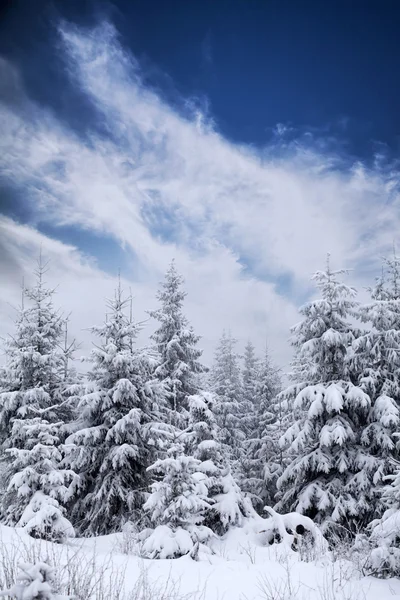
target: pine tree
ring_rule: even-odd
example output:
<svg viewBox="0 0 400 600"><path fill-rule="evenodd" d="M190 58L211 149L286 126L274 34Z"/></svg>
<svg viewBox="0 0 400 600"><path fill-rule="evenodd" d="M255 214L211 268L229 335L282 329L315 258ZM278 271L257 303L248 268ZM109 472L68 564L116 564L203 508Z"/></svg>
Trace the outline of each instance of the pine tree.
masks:
<svg viewBox="0 0 400 600"><path fill-rule="evenodd" d="M203 391L198 394L189 397L190 415L188 428L186 432L187 452L193 455L195 459L199 460L198 471L204 474L206 478L204 482L207 488L209 505L205 511L204 524L217 534L221 535L227 532L230 527L242 525L245 518L251 514L251 505L245 497L233 477L230 468L228 458L220 441L221 435L214 413L215 401L215 394Z"/></svg>
<svg viewBox="0 0 400 600"><path fill-rule="evenodd" d="M276 491L276 481L282 473L285 462L282 450L279 445L279 440L284 432L288 422L287 403L278 395L281 388L281 383L278 369L273 365L266 346L264 359L259 370L256 391L257 403L251 437L246 440L245 446L246 450L243 470L245 475L244 479L241 483L241 487L251 495L254 506L261 511L266 504L273 505Z"/></svg>
<svg viewBox="0 0 400 600"><path fill-rule="evenodd" d="M25 392L37 389L43 391L40 407L45 407L61 402L59 372L62 362L62 358L58 348L62 333L63 321L62 317L54 308L52 299L55 291L45 287L44 278L47 269L40 256L35 274L36 278L36 285L31 289L23 288L22 304L15 324L16 333L6 341L6 365L0 397L0 442L3 443L10 436L13 418L26 415L29 410L30 403L35 401L34 396ZM27 300L31 305L27 307Z"/></svg>
<svg viewBox="0 0 400 600"><path fill-rule="evenodd" d="M182 445L175 444L168 450L166 458L157 460L149 469L161 475L162 479L152 484L152 493L144 505L144 509L151 512L151 520L157 525L169 525L174 529L178 527L189 528L202 521L202 513L207 506L207 490L204 485L201 489L199 478L196 477L197 471L200 461L184 454ZM199 492L199 486L203 493Z"/></svg>
<svg viewBox="0 0 400 600"><path fill-rule="evenodd" d="M220 430L221 442L226 448L232 461L239 461L242 455L242 445L245 436L243 432L241 418L245 412L243 405L243 390L240 376L239 355L234 351L236 341L231 335L223 332L215 353L214 363L210 375L210 384L212 392L216 395L215 413Z"/></svg>
<svg viewBox="0 0 400 600"><path fill-rule="evenodd" d="M371 400L371 407L361 438L361 443L369 455L369 468L373 474L372 485L374 495L373 502L374 516L378 517L382 510L380 497L385 478L394 472L393 458L398 458L394 435L399 428L400 383L400 279L397 271L399 267L397 257L393 259L386 261L389 278L385 280L385 274L377 281L377 285L371 290L371 302L358 308L358 315L360 320L370 325L370 329L359 336L353 343L353 353L351 363L354 378L362 390L368 394Z"/></svg>
<svg viewBox="0 0 400 600"><path fill-rule="evenodd" d="M384 510L383 515L373 521L368 528L371 532L370 543L373 547L367 566L372 574L382 577L400 576L400 551L398 545L400 537L400 483L398 425L398 408L400 403L399 374L400 326L400 260L394 251L391 259L384 259L382 274L371 294L372 303L360 308L360 318L372 325L372 329L355 341L354 365L360 376L360 386L366 389L374 401L368 424L363 437L375 456L377 474L375 483L379 485L382 481L382 475L386 473L385 483L390 483L381 489L382 493L377 498L375 514L379 516L379 512Z"/></svg>
<svg viewBox="0 0 400 600"><path fill-rule="evenodd" d="M69 316L63 320L62 342L59 346L61 352L62 360L59 372L59 376L63 383L64 387L75 384L81 379L72 363L75 352L79 349L80 345L78 345L75 339L70 340L68 331L69 323Z"/></svg>
<svg viewBox="0 0 400 600"><path fill-rule="evenodd" d="M349 315L355 314L357 305L354 299L357 290L346 285L339 280L337 276L348 274L346 270L331 271L328 257L327 268L326 272L317 271L313 278L321 294L321 299L304 304L299 311L305 318L292 328L292 344L297 351L296 355L297 363L303 364L302 380L311 383L327 382L335 380L347 379L349 375L349 368L347 360L347 351L358 334L358 330L347 321Z"/></svg>
<svg viewBox="0 0 400 600"><path fill-rule="evenodd" d="M399 547L400 531L400 473L399 464L397 464L397 469L395 473L386 478L391 483L384 488L381 500L382 509L386 509L381 517L372 521L368 526L367 531L370 535L368 542L368 558L365 567L366 572L379 577L399 577L400 573L400 551Z"/></svg>
<svg viewBox="0 0 400 600"><path fill-rule="evenodd" d="M164 384L169 402L169 421L176 425L185 421L188 407L187 402L188 396L196 392L199 386L197 376L205 371L199 360L202 353L197 347L200 337L196 335L182 311L183 303L187 293L182 290L183 279L177 272L174 261L172 261L157 297L161 305L159 309L149 312L150 316L159 322L159 326L152 336L160 356L160 363L156 370L156 375Z"/></svg>
<svg viewBox="0 0 400 600"><path fill-rule="evenodd" d="M157 357L147 349L135 348L135 340L141 327L139 323L132 321L125 312L132 299L124 298L120 282L113 298L107 303L109 315L103 326L90 328L102 340L102 344L94 348L89 359L93 366L88 376L90 381L79 401L80 428L68 438L66 446L68 465L79 474L79 479L71 491L70 502L72 513L81 533L85 535L96 535L119 531L125 522L140 517L149 483L147 467L153 463L161 430L158 426L160 407L164 399L162 386L153 377Z"/></svg>
<svg viewBox="0 0 400 600"><path fill-rule="evenodd" d="M212 531L203 526L204 513L209 506L207 495L208 491L205 481L206 477L198 470L201 461L184 454L183 444L175 443L167 452L167 457L156 461L149 469L158 475L159 479L151 485L152 492L144 506L144 510L150 514L151 522L155 525L155 529L145 539L142 550L142 555L151 558L172 558L186 554L194 549L195 544L205 541L212 536Z"/></svg>
<svg viewBox="0 0 400 600"><path fill-rule="evenodd" d="M248 438L257 428L257 416L259 411L260 397L260 381L260 361L256 355L254 346L250 340L245 346L244 357L244 362L242 374L242 383L243 389L242 393L244 412L244 430Z"/></svg>
<svg viewBox="0 0 400 600"><path fill-rule="evenodd" d="M59 408L58 413L59 419L62 419L63 423L60 430L60 438L64 441L68 435L72 433L75 426L77 407L79 399L84 394L84 375L78 372L74 364L76 351L81 347L74 339L69 339L69 316L64 320L63 327L62 343L59 346L62 358L59 373L62 402Z"/></svg>
<svg viewBox="0 0 400 600"><path fill-rule="evenodd" d="M16 583L9 589L0 591L0 596L5 596L13 598L17 600L68 600L67 596L60 596L53 591L56 583L56 577L55 570L47 564L42 562L33 564L20 564Z"/></svg>
<svg viewBox="0 0 400 600"><path fill-rule="evenodd" d="M284 441L289 444L293 459L277 482L281 495L277 508L284 511L296 511L311 517L326 527L329 523L343 524L352 529L367 521L371 514L372 486L374 462L361 441L361 434L371 407L370 397L350 381L348 357L349 348L358 333L346 319L355 311L355 290L341 283L338 278L344 271L332 272L328 264L327 272L317 272L313 278L321 293L321 299L310 302L300 309L305 318L294 330L294 344L298 349L299 360L308 365L306 371L309 381L297 387L297 396L293 404L299 420L284 434Z"/></svg>
<svg viewBox="0 0 400 600"><path fill-rule="evenodd" d="M68 485L74 477L74 473L61 467L60 432L63 425L62 416L62 387L59 375L62 359L58 346L62 333L63 321L61 316L53 307L54 290L47 288L43 279L47 268L39 258L36 274L36 285L31 289L24 290L24 304L21 308L16 325L16 334L7 343L7 355L6 380L0 395L0 421L5 463L4 476L7 488L2 498L2 516L10 524L19 523L26 510L32 510L31 502L40 492L44 503L46 498L54 507L54 519L64 523L62 514L63 510L58 503L63 503ZM47 538L53 534L48 527ZM29 307L24 305L29 300Z"/></svg>
<svg viewBox="0 0 400 600"><path fill-rule="evenodd" d="M254 463L254 445L253 440L258 439L259 429L259 420L260 397L259 388L260 362L255 353L255 348L250 340L245 347L243 358L242 385L242 396L240 404L240 412L237 413L238 421L243 439L240 457L236 466L236 476L241 488L255 498L254 491L254 472L259 464L256 459L257 467Z"/></svg>

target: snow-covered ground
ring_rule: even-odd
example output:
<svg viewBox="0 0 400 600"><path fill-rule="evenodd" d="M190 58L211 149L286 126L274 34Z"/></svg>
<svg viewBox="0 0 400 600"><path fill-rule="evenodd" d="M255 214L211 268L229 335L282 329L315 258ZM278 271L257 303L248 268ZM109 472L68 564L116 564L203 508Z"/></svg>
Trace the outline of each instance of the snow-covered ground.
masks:
<svg viewBox="0 0 400 600"><path fill-rule="evenodd" d="M262 534L258 533L259 523L252 522L240 529L232 530L224 540L215 540L212 552L200 551L199 560L195 561L188 556L172 560L144 560L134 555L124 553L129 545L129 539L121 533L97 538L71 540L68 544L60 545L33 540L21 530L1 526L1 557L0 561L1 585L10 585L10 581L4 582L4 569L9 573L22 561L45 560L56 567L62 580L69 580L72 588L63 592L75 592L77 599L116 600L179 600L191 598L201 600L390 600L400 596L400 579L381 580L362 576L353 563L343 560L335 561L328 555L318 557L312 562L301 562L299 555L282 545L262 546Z"/></svg>

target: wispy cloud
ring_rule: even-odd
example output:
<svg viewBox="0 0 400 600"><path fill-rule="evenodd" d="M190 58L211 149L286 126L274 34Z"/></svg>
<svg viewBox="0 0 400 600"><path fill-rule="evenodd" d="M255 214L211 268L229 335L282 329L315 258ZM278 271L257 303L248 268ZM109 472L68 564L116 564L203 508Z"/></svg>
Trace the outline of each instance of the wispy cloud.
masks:
<svg viewBox="0 0 400 600"><path fill-rule="evenodd" d="M254 336L261 348L267 331L281 361L288 358L288 327L296 318L296 304L309 288L309 273L322 265L327 250L333 253L335 263L357 268L363 278L372 275L380 255L388 250L399 229L399 200L396 171L377 165L371 170L360 164L344 169L339 159L322 148L293 142L282 147L281 140L261 150L235 144L224 139L212 122L198 111L195 117L167 104L160 95L142 83L139 63L120 46L115 30L107 23L93 30L80 30L65 24L59 29L71 79L91 101L105 133L85 130L77 136L48 111L26 100L22 110L5 103L0 110L0 166L7 182L23 190L31 204L35 203L38 222L72 226L113 236L126 250L137 257L133 276L152 293L168 261L174 256L187 279L189 292L188 309L193 322L205 336L205 343L209 349L223 327L232 327L238 337ZM292 280L288 294L277 293L277 281Z"/></svg>

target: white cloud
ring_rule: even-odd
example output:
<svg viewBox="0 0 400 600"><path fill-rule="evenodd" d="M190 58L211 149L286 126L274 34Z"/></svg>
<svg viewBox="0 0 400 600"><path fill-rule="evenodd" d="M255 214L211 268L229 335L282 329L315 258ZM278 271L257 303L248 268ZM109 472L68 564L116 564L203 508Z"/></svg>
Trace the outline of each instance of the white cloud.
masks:
<svg viewBox="0 0 400 600"><path fill-rule="evenodd" d="M178 261L178 267L186 278L187 299L186 312L196 329L203 337L201 346L205 351L205 361L210 364L214 347L223 327L232 329L243 344L249 338L255 339L261 349L267 333L271 339L277 342L274 348L277 358L284 362L287 356L287 321L295 319L295 310L290 303L276 296L273 286L253 279L242 279L239 265L225 249L216 247L212 255L194 260L187 257ZM20 304L22 275L27 287L33 283L37 258L41 250L45 261L49 260L49 268L46 279L50 287L57 287L55 302L65 314L71 312L71 335L83 342L80 354L87 355L90 349L92 338L86 328L103 321L105 312L105 299L111 297L117 281L100 270L94 262L76 249L41 234L32 227L21 225L6 217L0 217L0 252L4 259L0 273L0 283L6 302L0 302L0 334L3 338L11 329L16 307ZM132 289L134 316L139 320L148 320L147 309L158 307L154 296L159 282L154 275L141 282L122 277L122 285L127 293ZM140 343L146 343L155 323L149 321L141 336ZM12 275L6 266L12 264ZM222 265L224 269L218 269L215 265Z"/></svg>
<svg viewBox="0 0 400 600"><path fill-rule="evenodd" d="M91 31L81 31L64 25L61 31L71 76L92 102L108 135L85 130L80 138L46 110L26 100L23 111L4 106L0 109L0 166L8 180L23 190L31 205L36 206L36 219L56 225L73 225L114 236L127 250L137 255L141 276L132 271L132 281L139 290L139 312L151 306L156 284L173 255L187 280L188 297L187 311L197 330L203 335L208 357L223 327L230 327L243 342L252 336L261 349L267 334L279 360L286 362L290 353L287 345L288 327L297 319L295 303L309 288L309 274L322 265L327 251L331 251L335 265L357 267L360 274L354 278L362 283L375 271L379 254L385 252L397 235L399 198L396 192L397 173L387 174L358 165L347 171L334 168L338 158L294 144L279 158L271 147L261 151L231 143L222 137L200 112L190 118L167 104L161 97L142 83L138 64L118 44L114 30L108 24ZM57 257L55 265L63 287L80 289L80 293L70 292L66 302L72 303L78 322L84 324L89 313L80 301L80 297L98 298L112 282L94 265L89 265L77 250L44 238L43 242ZM7 231L16 228L21 243L8 249L23 264L27 261L24 243L38 232L8 222ZM282 274L295 281L290 299L278 294L273 281ZM248 263L251 275L245 275L239 263Z"/></svg>

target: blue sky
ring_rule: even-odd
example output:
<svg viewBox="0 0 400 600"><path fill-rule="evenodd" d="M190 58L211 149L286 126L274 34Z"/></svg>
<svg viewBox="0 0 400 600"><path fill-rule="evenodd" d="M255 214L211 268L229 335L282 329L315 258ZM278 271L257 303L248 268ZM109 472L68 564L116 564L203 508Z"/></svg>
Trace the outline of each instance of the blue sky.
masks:
<svg viewBox="0 0 400 600"><path fill-rule="evenodd" d="M138 319L154 306L154 291L172 257L185 277L188 293L187 312L203 339L207 360L223 327L232 329L242 347L249 336L261 350L267 337L278 361L284 364L290 359L289 328L297 319L297 306L312 294L309 274L324 265L326 252L331 252L334 265L354 269L349 281L364 290L379 270L380 255L389 252L399 233L398 161L400 124L398 67L400 10L396 2L243 1L91 2L69 0L64 2L6 3L0 19L0 170L1 285L4 293L0 307L4 332L10 324L9 303L18 299L18 286L23 272L29 279L33 258L41 245L51 260L53 280L59 282L59 301L73 316L76 335L103 315L102 297L109 295L118 269L135 296Z"/></svg>

